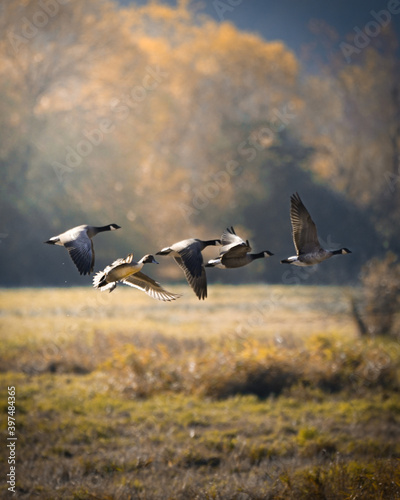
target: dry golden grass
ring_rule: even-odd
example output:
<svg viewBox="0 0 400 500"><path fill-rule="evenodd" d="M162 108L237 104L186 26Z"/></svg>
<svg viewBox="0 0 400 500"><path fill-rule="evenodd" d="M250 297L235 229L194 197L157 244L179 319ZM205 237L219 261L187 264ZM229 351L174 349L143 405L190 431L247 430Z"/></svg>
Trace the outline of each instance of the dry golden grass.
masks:
<svg viewBox="0 0 400 500"><path fill-rule="evenodd" d="M258 286L210 286L208 299L200 303L187 286L175 288L186 295L174 303L160 303L135 290L121 287L111 294L101 294L89 288L1 290L0 394L4 415L7 385L15 385L17 390L17 498L118 499L138 498L145 499L325 499L352 498L393 500L400 497L400 450L399 393L400 345L392 339L358 339L349 312L348 290L337 288ZM1 429L4 442L6 430L3 419ZM3 482L0 495L8 496Z"/></svg>
<svg viewBox="0 0 400 500"><path fill-rule="evenodd" d="M215 285L209 287L209 298L205 301L199 301L187 286L172 287L173 291L184 294L179 300L169 303L158 302L135 290L121 286L111 294L98 292L89 288L0 290L0 299L2 314L2 334L13 336L19 332L34 332L39 335L78 330L88 332L94 329L115 332L161 332L165 335L196 336L204 337L232 333L268 336L285 335L309 335L322 332L328 333L332 332L355 335L354 325L348 313L349 307L346 289L335 287L299 287L256 285L248 286L229 286ZM38 321L43 328L37 328Z"/></svg>
<svg viewBox="0 0 400 500"><path fill-rule="evenodd" d="M298 339L322 333L354 337L356 332L349 313L346 289L330 287L294 287L258 285L254 286L228 286L217 285L209 287L209 299L199 302L188 286L172 287L176 291L184 295L178 300L170 303L159 302L138 291L120 285L113 293L102 293L89 288L43 289L17 289L0 291L1 316L0 333L4 343L0 353L7 345L7 352L4 358L5 367L13 366L26 371L40 371L53 362L59 362L61 358L67 359L67 365L82 366L84 370L91 369L108 357L111 351L132 341L135 337L150 338L159 335L176 339L202 340L219 339L275 339L279 342L288 344L297 343Z"/></svg>

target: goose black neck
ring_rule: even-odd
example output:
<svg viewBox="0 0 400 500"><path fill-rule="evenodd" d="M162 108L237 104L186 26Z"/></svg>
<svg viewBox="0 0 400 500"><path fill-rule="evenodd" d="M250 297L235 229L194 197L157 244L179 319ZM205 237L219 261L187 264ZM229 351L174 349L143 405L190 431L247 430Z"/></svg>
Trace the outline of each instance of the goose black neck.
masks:
<svg viewBox="0 0 400 500"><path fill-rule="evenodd" d="M253 260L255 259L264 258L264 252L260 252L260 253L251 254Z"/></svg>
<svg viewBox="0 0 400 500"><path fill-rule="evenodd" d="M102 232L109 231L110 229L110 225L105 225L107 226L96 227L96 231L97 233Z"/></svg>
<svg viewBox="0 0 400 500"><path fill-rule="evenodd" d="M208 240L203 242L204 246L214 246L222 244L220 240Z"/></svg>

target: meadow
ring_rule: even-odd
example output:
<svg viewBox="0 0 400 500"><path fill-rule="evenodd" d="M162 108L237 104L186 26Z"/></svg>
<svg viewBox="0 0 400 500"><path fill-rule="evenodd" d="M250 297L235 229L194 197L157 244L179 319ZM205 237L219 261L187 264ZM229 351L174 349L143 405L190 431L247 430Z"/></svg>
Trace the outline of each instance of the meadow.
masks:
<svg viewBox="0 0 400 500"><path fill-rule="evenodd" d="M137 291L120 286L113 294L102 294L88 288L1 289L0 393L2 449L1 498L80 499L290 499L400 499L400 343L391 338L359 338L350 310L351 288L333 287L248 285L244 286L211 285L207 301L199 302L185 285L170 288L184 295L174 303L160 303ZM7 490L7 387L15 386L16 451L15 495Z"/></svg>

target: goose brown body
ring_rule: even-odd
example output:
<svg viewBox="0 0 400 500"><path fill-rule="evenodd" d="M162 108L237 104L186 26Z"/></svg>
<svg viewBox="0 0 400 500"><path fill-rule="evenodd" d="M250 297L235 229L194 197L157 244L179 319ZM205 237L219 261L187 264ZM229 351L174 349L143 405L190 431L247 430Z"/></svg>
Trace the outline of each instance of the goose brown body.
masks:
<svg viewBox="0 0 400 500"><path fill-rule="evenodd" d="M316 226L309 213L297 192L291 196L290 218L292 227L292 236L297 255L280 261L283 263L292 264L298 266L309 266L317 264L335 255L352 253L347 248L343 248L336 250L327 250L322 247L319 241Z"/></svg>

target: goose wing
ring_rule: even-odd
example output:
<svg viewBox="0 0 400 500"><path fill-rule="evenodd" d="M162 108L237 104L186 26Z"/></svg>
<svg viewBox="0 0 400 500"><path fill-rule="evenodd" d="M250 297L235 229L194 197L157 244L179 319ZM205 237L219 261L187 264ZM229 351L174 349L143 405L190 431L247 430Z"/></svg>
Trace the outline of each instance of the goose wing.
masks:
<svg viewBox="0 0 400 500"><path fill-rule="evenodd" d="M108 268L110 269L118 266L124 264L129 264L132 262L134 254L132 253L127 256L128 257L122 258L120 258L112 262L112 264L106 267Z"/></svg>
<svg viewBox="0 0 400 500"><path fill-rule="evenodd" d="M224 259L225 258L237 258L244 257L247 253L251 251L251 248L249 244L245 242L244 242L240 244L233 244L228 247L230 248L225 248L225 250L223 246L220 252L220 256Z"/></svg>
<svg viewBox="0 0 400 500"><path fill-rule="evenodd" d="M93 288L97 288L101 291L109 290L110 292L114 290L117 285L117 281L107 282L105 273L104 271L100 271L95 274L93 278Z"/></svg>
<svg viewBox="0 0 400 500"><path fill-rule="evenodd" d="M233 243L236 244L244 242L240 237L236 235L234 228L231 226L231 227L226 229L222 234L221 238L221 242L223 246L229 245Z"/></svg>
<svg viewBox="0 0 400 500"><path fill-rule="evenodd" d="M94 267L95 257L94 249L92 240L87 236L86 231L83 230L78 233L75 238L65 242L64 245L67 249L71 258L78 269L80 273L84 275L89 274L93 271Z"/></svg>
<svg viewBox="0 0 400 500"><path fill-rule="evenodd" d="M321 247L318 238L316 226L311 217L308 211L302 202L298 193L291 196L291 203L290 216L292 227L292 231L293 241L298 255L318 251Z"/></svg>
<svg viewBox="0 0 400 500"><path fill-rule="evenodd" d="M192 288L199 299L203 299L207 297L207 282L205 269L203 265L203 258L200 250L197 245L192 245L184 249L179 254L179 256L174 256L174 260L184 272L187 281Z"/></svg>
<svg viewBox="0 0 400 500"><path fill-rule="evenodd" d="M157 282L140 271L136 273L123 280L122 279L122 283L136 288L143 291L151 297L158 300L167 301L171 301L176 299L180 297L180 294L175 294L166 290Z"/></svg>
<svg viewBox="0 0 400 500"><path fill-rule="evenodd" d="M112 262L110 265L106 266L102 272L104 275L108 275L111 271L125 264L129 264L132 262L133 258L133 254L129 254L126 258L120 258Z"/></svg>
<svg viewBox="0 0 400 500"><path fill-rule="evenodd" d="M228 257L242 257L252 250L248 240L246 242L240 237L236 234L233 227L226 229L223 233L221 237L222 246L220 250L220 256L226 255Z"/></svg>

